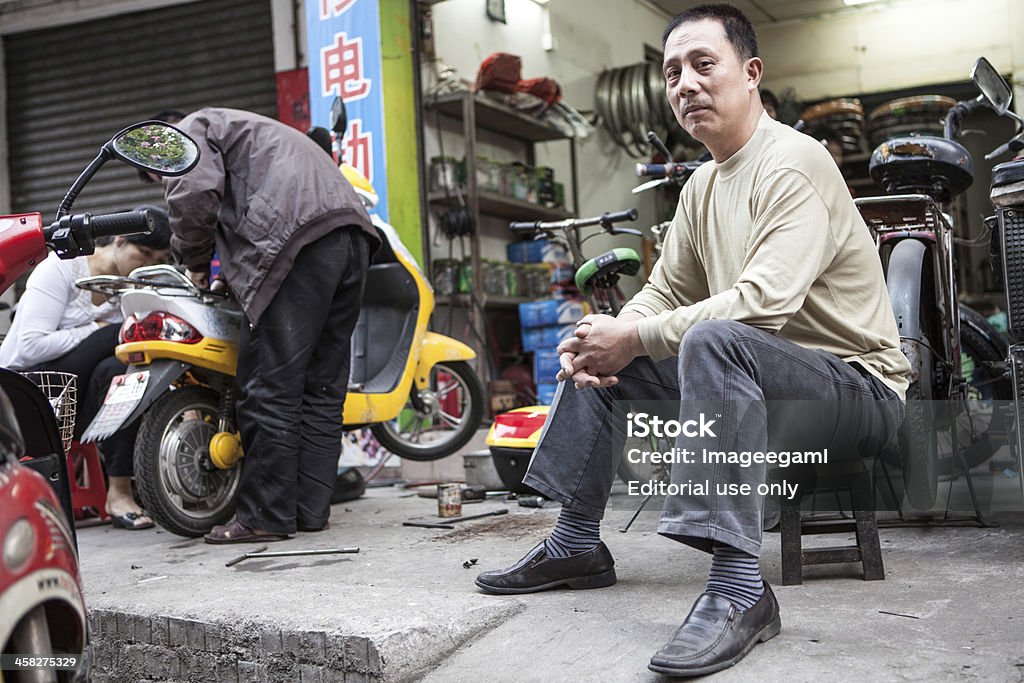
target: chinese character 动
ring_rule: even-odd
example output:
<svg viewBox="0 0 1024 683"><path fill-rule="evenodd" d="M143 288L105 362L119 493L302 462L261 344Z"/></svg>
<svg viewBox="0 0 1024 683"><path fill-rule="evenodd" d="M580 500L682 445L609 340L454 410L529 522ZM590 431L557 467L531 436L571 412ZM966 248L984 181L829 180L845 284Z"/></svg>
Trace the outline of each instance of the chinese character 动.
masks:
<svg viewBox="0 0 1024 683"><path fill-rule="evenodd" d="M320 19L326 19L335 16L339 16L356 3L356 0L320 0Z"/></svg>
<svg viewBox="0 0 1024 683"><path fill-rule="evenodd" d="M372 133L362 131L362 120L354 119L349 122L349 126L344 137L343 148L341 153L343 161L358 169L372 184L373 180L372 141Z"/></svg>
<svg viewBox="0 0 1024 683"><path fill-rule="evenodd" d="M337 33L333 47L325 47L321 49L323 77L323 96L327 97L333 93L339 96L346 101L364 98L370 91L370 81L363 78L362 51L362 38L356 38L348 42L346 33Z"/></svg>

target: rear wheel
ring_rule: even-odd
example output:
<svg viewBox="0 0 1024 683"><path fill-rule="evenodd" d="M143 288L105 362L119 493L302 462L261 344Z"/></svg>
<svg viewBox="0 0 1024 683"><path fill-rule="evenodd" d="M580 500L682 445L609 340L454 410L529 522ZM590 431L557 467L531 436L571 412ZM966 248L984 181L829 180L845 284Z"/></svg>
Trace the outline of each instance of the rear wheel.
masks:
<svg viewBox="0 0 1024 683"><path fill-rule="evenodd" d="M901 347L910 362L915 379L906 390L905 416L892 446L882 451L882 460L899 467L901 472L903 496L917 510L928 510L934 505L937 495L938 430L937 417L944 412L944 401L934 401L940 361L932 351L932 342L941 339L942 324L937 318L938 288L936 284L936 256L928 245L916 239L905 239L896 243L886 259L886 283L900 336Z"/></svg>
<svg viewBox="0 0 1024 683"><path fill-rule="evenodd" d="M226 523L233 516L240 475L239 465L227 470L217 469L210 459L210 440L217 431L218 394L207 387L189 386L166 393L144 414L136 442L135 477L143 505L156 522L169 531L183 536L199 536L209 531L213 526Z"/></svg>
<svg viewBox="0 0 1024 683"><path fill-rule="evenodd" d="M932 353L926 345L921 347L921 369L918 381L911 383L906 392L906 412L898 433L899 464L902 472L903 486L907 501L918 510L929 510L934 504L937 496L938 480L937 464L938 460L938 439L934 411L935 403L932 399Z"/></svg>
<svg viewBox="0 0 1024 683"><path fill-rule="evenodd" d="M480 425L483 413L483 390L479 378L469 364L463 361L437 363L431 368L428 388L418 392L417 401L410 400L395 419L371 426L372 432L382 446L399 457L417 461L431 461L453 454L470 440Z"/></svg>

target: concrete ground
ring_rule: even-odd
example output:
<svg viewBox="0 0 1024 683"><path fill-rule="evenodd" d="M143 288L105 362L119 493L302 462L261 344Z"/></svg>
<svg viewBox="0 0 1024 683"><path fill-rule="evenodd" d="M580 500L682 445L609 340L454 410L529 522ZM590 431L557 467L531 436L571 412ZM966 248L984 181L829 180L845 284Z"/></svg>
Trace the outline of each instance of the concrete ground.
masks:
<svg viewBox="0 0 1024 683"><path fill-rule="evenodd" d="M479 570L507 566L543 537L557 515L557 507L526 508L500 498L464 506L464 514L505 509L507 515L462 523L450 531L401 526L408 518L436 518L436 502L396 487L371 489L363 499L333 507L330 530L268 545L270 551L359 546L359 554L248 560L227 569L223 564L254 546L213 546L158 530L129 532L102 526L79 531L82 570L94 646L94 681L178 680L183 681L658 681L646 666L651 655L671 636L704 586L708 557L655 535L656 514L643 513L628 534L618 533L631 505L619 491L602 529L617 562L618 584L606 589L578 592L561 590L516 597L482 595L473 585ZM778 637L755 648L739 665L716 676L719 681L857 681L1024 680L1024 590L1024 514L1006 511L993 513L1000 527L928 526L881 528L886 580L862 582L856 564L806 568L803 586L781 586L778 534L767 533L762 565L780 600L784 629ZM990 474L983 490L1008 486L997 474ZM805 545L849 541L840 537L817 537Z"/></svg>

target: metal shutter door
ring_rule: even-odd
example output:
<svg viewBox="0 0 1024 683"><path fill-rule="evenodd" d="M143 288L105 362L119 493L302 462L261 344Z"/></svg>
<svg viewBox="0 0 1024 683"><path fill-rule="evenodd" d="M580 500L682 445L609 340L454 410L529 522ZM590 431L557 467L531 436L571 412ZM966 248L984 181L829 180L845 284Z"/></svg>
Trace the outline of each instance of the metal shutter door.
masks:
<svg viewBox="0 0 1024 683"><path fill-rule="evenodd" d="M276 96L270 0L208 0L5 37L8 131L12 207L15 213L41 211L49 221L68 187L109 137L125 126L169 107L189 112L202 106L236 107L276 117ZM161 186L141 183L134 168L113 161L104 166L75 203L73 212L103 212L129 208L144 203L163 205Z"/></svg>

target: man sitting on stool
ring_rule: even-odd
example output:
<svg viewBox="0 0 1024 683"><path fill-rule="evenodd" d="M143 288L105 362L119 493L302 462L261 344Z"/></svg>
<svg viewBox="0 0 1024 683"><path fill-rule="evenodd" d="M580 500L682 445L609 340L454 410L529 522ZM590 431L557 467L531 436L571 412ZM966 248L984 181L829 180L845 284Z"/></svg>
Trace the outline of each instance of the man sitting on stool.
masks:
<svg viewBox="0 0 1024 683"><path fill-rule="evenodd" d="M909 364L904 357L875 246L830 155L820 143L767 116L758 93L763 67L750 21L732 6L715 4L692 8L670 21L663 38L667 95L680 126L709 149L714 159L699 168L684 187L663 251L648 283L616 317L589 314L579 322L575 337L559 346L562 383L524 483L564 504L552 535L509 569L480 574L476 585L490 593L526 593L553 587L598 588L616 583L613 558L598 534L614 475L611 408L619 400L682 400L681 421L693 418L686 406L714 405L719 427L686 442L690 450L768 451L769 436L805 443L824 437L839 444L886 443L901 422ZM674 465L671 482L710 481L708 494L667 497L658 533L713 555L707 587L673 637L651 660L650 669L678 677L701 675L734 665L756 644L777 635L781 627L778 604L759 571L764 496L715 496L715 483L756 484L765 482L765 464L703 464ZM803 400L818 408L812 419L773 421L766 400ZM736 405L748 406L740 421Z"/></svg>

